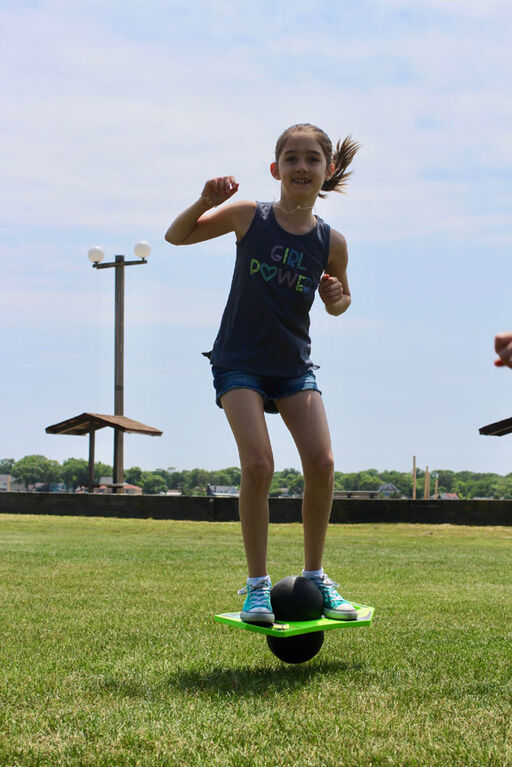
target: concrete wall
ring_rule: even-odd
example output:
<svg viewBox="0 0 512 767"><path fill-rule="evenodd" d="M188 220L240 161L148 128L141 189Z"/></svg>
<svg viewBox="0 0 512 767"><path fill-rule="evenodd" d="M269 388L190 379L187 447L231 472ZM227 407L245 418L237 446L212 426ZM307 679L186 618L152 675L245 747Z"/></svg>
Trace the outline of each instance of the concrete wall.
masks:
<svg viewBox="0 0 512 767"><path fill-rule="evenodd" d="M94 516L128 518L146 518L203 521L238 521L237 498L102 495L98 494L17 493L0 493L0 513L76 516ZM406 523L488 525L512 525L512 501L448 501L360 500L334 499L331 522L340 524L369 523ZM270 499L270 522L280 523L299 522L301 518L301 499Z"/></svg>

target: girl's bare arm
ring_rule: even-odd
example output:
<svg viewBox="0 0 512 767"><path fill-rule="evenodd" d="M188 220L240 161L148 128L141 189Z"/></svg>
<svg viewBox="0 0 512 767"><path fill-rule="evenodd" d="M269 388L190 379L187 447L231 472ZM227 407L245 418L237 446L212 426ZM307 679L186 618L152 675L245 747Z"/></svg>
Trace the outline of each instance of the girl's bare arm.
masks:
<svg viewBox="0 0 512 767"><path fill-rule="evenodd" d="M319 286L319 295L324 302L326 311L333 316L339 316L347 310L351 303L351 296L347 276L348 254L345 237L335 230L331 229L331 237L329 255L326 271Z"/></svg>
<svg viewBox="0 0 512 767"><path fill-rule="evenodd" d="M199 199L177 217L167 230L165 237L166 241L175 245L187 245L215 238L232 231L236 233L237 239L241 238L250 224L255 208L255 203L243 201L218 209L212 210L233 196L238 191L238 184L233 176L227 176L207 181Z"/></svg>

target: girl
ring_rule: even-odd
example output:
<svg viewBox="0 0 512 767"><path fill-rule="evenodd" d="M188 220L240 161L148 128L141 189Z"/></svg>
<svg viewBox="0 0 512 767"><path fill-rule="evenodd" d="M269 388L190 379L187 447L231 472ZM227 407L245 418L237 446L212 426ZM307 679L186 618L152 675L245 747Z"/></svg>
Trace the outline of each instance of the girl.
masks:
<svg viewBox="0 0 512 767"><path fill-rule="evenodd" d="M245 622L270 623L274 621L270 598L271 582L267 573L268 493L274 470L273 457L264 412L280 413L297 446L305 480L302 511L305 565L302 575L312 579L322 592L325 616L346 621L358 617L355 608L336 591L337 585L323 572L322 557L332 502L334 468L328 424L310 356L309 313L317 289L329 315L340 316L352 303L346 274L348 257L345 238L312 213L316 199L328 191L342 191L348 175L347 169L359 146L348 137L333 150L329 136L312 124L298 124L287 129L278 139L270 173L281 184L279 203L236 202L217 208L236 194L239 185L232 175L208 180L198 200L174 220L164 238L174 245L190 245L232 232L236 234L237 254L230 294L210 357L217 404L223 408L236 441L241 463L239 511L248 569L247 586L238 592L247 596L240 616Z"/></svg>

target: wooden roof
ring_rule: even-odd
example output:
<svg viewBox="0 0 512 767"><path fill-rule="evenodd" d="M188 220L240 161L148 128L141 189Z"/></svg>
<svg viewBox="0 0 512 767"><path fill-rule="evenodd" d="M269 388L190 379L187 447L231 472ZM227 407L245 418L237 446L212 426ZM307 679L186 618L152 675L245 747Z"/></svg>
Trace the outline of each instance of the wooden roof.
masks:
<svg viewBox="0 0 512 767"><path fill-rule="evenodd" d="M109 415L90 413L87 412L53 425L46 427L45 432L51 434L86 435L92 430L97 430L108 426L122 430L124 432L144 434L152 436L161 436L163 432L153 427L148 426L125 416L115 415Z"/></svg>
<svg viewBox="0 0 512 767"><path fill-rule="evenodd" d="M489 424L479 429L479 433L483 435L502 436L512 432L512 418L508 418L494 423Z"/></svg>

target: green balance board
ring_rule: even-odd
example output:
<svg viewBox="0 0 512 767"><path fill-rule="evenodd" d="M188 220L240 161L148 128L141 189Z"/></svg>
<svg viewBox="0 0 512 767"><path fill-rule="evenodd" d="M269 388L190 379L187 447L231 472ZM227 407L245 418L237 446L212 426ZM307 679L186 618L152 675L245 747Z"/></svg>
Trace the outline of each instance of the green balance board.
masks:
<svg viewBox="0 0 512 767"><path fill-rule="evenodd" d="M334 629L351 628L370 625L373 619L374 607L356 604L353 603L358 612L357 620L335 620L325 617L315 620L295 622L276 622L270 625L260 625L243 622L240 616L240 612L220 614L214 615L214 620L221 623L248 631L279 637L289 637L309 633Z"/></svg>

